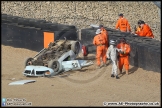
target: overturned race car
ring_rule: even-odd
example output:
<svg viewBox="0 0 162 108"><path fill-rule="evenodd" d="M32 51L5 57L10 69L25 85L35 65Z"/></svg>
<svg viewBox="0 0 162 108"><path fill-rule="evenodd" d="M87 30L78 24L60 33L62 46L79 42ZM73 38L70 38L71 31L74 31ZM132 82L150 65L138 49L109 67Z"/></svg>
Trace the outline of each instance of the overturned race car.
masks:
<svg viewBox="0 0 162 108"><path fill-rule="evenodd" d="M56 40L55 42L51 42L48 46L48 48L45 48L43 49L37 54L33 57L30 57L25 60L25 69L23 73L24 76L48 76L48 77L56 75L59 73L64 72L71 70L75 70L80 69L85 66L87 66L93 64L93 62L86 63L88 62L84 60L75 60L75 59L78 55L81 50L81 45L79 41L68 40L64 39L66 40Z"/></svg>

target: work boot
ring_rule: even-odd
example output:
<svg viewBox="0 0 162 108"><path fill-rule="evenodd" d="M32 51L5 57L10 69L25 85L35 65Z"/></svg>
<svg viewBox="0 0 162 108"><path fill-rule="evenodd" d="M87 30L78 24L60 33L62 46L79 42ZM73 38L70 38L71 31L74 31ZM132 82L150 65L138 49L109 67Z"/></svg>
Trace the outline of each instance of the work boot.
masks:
<svg viewBox="0 0 162 108"><path fill-rule="evenodd" d="M119 79L118 75L117 74L116 79Z"/></svg>
<svg viewBox="0 0 162 108"><path fill-rule="evenodd" d="M126 74L129 75L128 70L126 70Z"/></svg>
<svg viewBox="0 0 162 108"><path fill-rule="evenodd" d="M97 68L98 69L100 69L102 67L98 65Z"/></svg>
<svg viewBox="0 0 162 108"><path fill-rule="evenodd" d="M111 74L111 77L115 77L114 74Z"/></svg>
<svg viewBox="0 0 162 108"><path fill-rule="evenodd" d="M107 66L105 62L103 65L105 68Z"/></svg>
<svg viewBox="0 0 162 108"><path fill-rule="evenodd" d="M122 74L122 70L120 70L119 74Z"/></svg>

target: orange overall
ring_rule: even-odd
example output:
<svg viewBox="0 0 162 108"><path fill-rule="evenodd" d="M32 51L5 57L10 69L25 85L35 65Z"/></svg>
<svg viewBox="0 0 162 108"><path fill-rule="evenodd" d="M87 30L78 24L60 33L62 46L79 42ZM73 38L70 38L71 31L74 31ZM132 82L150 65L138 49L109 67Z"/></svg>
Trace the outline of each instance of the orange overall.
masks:
<svg viewBox="0 0 162 108"><path fill-rule="evenodd" d="M97 64L99 67L101 63L100 58L101 56L104 63L106 63L106 44L105 46L106 42L105 38L101 35L103 34L99 34L95 36L93 40L93 44L97 47L96 50L96 54Z"/></svg>
<svg viewBox="0 0 162 108"><path fill-rule="evenodd" d="M108 34L107 30L102 27L101 30L102 37L103 35L106 41L106 45L105 43L106 48L106 52L108 48Z"/></svg>
<svg viewBox="0 0 162 108"><path fill-rule="evenodd" d="M121 71L123 67L124 64L125 69L128 70L129 68L129 55L131 48L130 50L130 45L129 45L125 43L126 44L122 43L119 43L117 46L117 48L122 49L124 52L124 54L119 53L119 58L118 62L119 70Z"/></svg>
<svg viewBox="0 0 162 108"><path fill-rule="evenodd" d="M139 32L137 32L137 35L142 36L153 38L154 38L154 36L150 27L146 24L145 23Z"/></svg>
<svg viewBox="0 0 162 108"><path fill-rule="evenodd" d="M118 29L119 27L120 31L124 32L131 31L129 22L128 21L126 18L119 18L116 24L115 29Z"/></svg>

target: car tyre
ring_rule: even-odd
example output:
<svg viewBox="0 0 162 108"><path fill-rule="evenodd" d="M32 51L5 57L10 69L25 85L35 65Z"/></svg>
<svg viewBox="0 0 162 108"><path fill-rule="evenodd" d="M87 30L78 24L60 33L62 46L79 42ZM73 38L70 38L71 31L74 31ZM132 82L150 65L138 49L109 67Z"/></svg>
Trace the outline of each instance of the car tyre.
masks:
<svg viewBox="0 0 162 108"><path fill-rule="evenodd" d="M50 62L49 60L48 67L54 70L54 72L58 72L60 65L60 63L59 62L55 60L51 60Z"/></svg>
<svg viewBox="0 0 162 108"><path fill-rule="evenodd" d="M80 49L80 45L78 41L74 42L73 42L71 46L71 50L77 55L79 53Z"/></svg>
<svg viewBox="0 0 162 108"><path fill-rule="evenodd" d="M33 60L34 59L30 57L26 59L25 62L25 67L29 65L30 65L32 64L27 63Z"/></svg>

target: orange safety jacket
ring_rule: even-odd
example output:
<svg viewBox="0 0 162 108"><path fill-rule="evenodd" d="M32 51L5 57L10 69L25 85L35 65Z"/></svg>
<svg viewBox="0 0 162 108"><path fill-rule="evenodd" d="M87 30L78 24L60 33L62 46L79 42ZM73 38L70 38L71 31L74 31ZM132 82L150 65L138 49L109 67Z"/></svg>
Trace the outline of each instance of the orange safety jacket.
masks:
<svg viewBox="0 0 162 108"><path fill-rule="evenodd" d="M122 31L123 31L127 32L128 30L131 31L129 22L128 21L126 18L119 18L116 24L115 29L119 29L118 28Z"/></svg>
<svg viewBox="0 0 162 108"><path fill-rule="evenodd" d="M102 28L101 29L101 33L104 38L105 38L106 42L106 46L108 46L108 33L106 29Z"/></svg>
<svg viewBox="0 0 162 108"><path fill-rule="evenodd" d="M101 35L103 34L99 34L95 36L93 42L93 44L97 46L101 46L106 44L106 40L105 40L104 36Z"/></svg>
<svg viewBox="0 0 162 108"><path fill-rule="evenodd" d="M152 38L154 38L154 36L150 27L146 24L144 24L142 28L141 28L139 32L135 33L140 36L144 36Z"/></svg>
<svg viewBox="0 0 162 108"><path fill-rule="evenodd" d="M119 53L119 55L120 57L124 56L128 56L130 52L131 49L129 44L125 43L126 44L121 43L120 42L117 46L118 49L122 49L123 52L124 50L124 54Z"/></svg>

